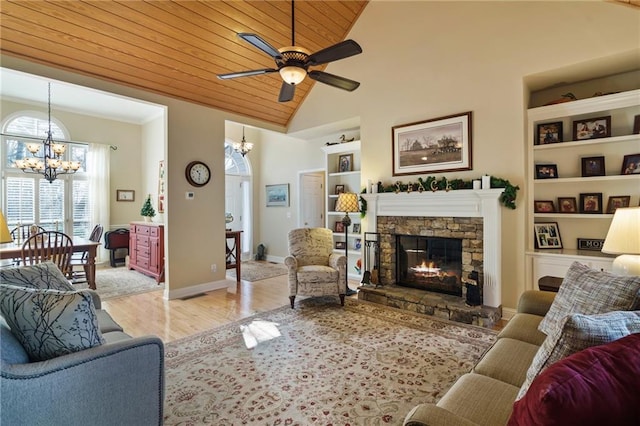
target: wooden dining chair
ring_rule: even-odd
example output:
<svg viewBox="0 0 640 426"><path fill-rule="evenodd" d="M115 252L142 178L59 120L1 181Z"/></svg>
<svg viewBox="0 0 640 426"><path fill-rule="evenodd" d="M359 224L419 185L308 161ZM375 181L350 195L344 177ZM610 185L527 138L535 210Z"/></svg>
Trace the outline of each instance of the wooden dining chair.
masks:
<svg viewBox="0 0 640 426"><path fill-rule="evenodd" d="M71 238L67 235L61 232L51 231L45 231L29 236L22 246L21 254L24 265L31 265L47 261L51 261L56 264L62 273L67 274L70 262L73 252L73 243Z"/></svg>
<svg viewBox="0 0 640 426"><path fill-rule="evenodd" d="M18 226L11 230L10 234L12 239L16 244L20 244L24 242L31 234L32 227L36 231L35 233L43 232L47 230L41 226L35 225L30 225L24 224ZM19 266L21 262L22 258L15 258L11 260L11 266Z"/></svg>
<svg viewBox="0 0 640 426"><path fill-rule="evenodd" d="M75 284L85 282L87 281L87 274L86 267L88 263L88 250L81 253L74 253L70 261L67 277ZM103 234L103 229L102 225L98 224L94 226L94 227L88 239L93 242L100 242ZM83 271L74 270L74 267L82 267Z"/></svg>

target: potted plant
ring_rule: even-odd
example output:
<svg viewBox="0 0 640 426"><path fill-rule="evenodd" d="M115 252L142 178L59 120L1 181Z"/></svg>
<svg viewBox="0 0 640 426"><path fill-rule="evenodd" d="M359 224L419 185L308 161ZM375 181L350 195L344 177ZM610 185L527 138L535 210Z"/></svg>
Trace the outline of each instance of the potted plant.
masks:
<svg viewBox="0 0 640 426"><path fill-rule="evenodd" d="M145 219L145 221L150 222L152 219L156 214L155 210L152 205L151 200L151 195L149 194L146 199L143 205L140 213Z"/></svg>

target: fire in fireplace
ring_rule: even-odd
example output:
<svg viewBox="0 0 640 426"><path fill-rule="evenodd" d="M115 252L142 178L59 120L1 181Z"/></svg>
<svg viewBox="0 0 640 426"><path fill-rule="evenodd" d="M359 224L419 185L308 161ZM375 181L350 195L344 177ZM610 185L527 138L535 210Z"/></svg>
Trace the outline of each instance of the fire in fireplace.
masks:
<svg viewBox="0 0 640 426"><path fill-rule="evenodd" d="M413 235L396 235L396 280L398 285L453 295L462 296L462 240L457 238L430 237Z"/></svg>

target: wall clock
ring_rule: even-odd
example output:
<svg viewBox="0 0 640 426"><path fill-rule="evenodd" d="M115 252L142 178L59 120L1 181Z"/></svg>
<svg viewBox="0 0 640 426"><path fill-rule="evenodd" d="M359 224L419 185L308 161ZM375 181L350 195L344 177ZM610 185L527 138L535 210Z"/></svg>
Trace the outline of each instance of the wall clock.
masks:
<svg viewBox="0 0 640 426"><path fill-rule="evenodd" d="M185 173L186 178L189 183L193 186L197 187L201 187L205 185L209 182L211 175L209 167L204 163L200 161L192 161L186 166Z"/></svg>

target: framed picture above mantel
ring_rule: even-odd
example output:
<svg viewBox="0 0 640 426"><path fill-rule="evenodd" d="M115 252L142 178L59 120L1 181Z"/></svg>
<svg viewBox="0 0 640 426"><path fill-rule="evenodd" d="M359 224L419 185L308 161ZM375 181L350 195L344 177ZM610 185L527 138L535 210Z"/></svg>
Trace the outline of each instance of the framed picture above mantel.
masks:
<svg viewBox="0 0 640 426"><path fill-rule="evenodd" d="M395 126L392 129L392 166L393 176L433 173L466 170L472 170L472 111L463 113Z"/></svg>

